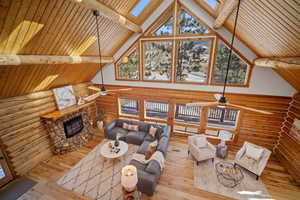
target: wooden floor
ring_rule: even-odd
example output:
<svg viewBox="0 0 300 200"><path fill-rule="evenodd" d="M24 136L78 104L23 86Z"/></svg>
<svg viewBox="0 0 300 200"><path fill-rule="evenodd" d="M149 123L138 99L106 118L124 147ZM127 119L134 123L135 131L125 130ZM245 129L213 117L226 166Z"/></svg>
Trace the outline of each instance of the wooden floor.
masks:
<svg viewBox="0 0 300 200"><path fill-rule="evenodd" d="M182 137L174 137L171 138L166 161L166 166L161 178L155 194L151 199L156 200L223 200L228 198L215 194L203 191L195 188L193 182L193 165L192 160L187 159L187 139ZM27 176L39 182L32 190L23 195L22 200L32 200L41 199L45 200L64 199L64 200L71 199L86 200L88 198L77 195L70 191L60 188L55 182L99 143L103 139L99 138L96 138L80 150L61 156L53 156L51 159L40 164L29 172ZM300 188L289 183L289 175L274 157L271 157L262 177L263 182L274 199L279 200L300 200ZM230 152L229 156L233 158L235 152ZM149 197L144 196L143 199L149 199Z"/></svg>

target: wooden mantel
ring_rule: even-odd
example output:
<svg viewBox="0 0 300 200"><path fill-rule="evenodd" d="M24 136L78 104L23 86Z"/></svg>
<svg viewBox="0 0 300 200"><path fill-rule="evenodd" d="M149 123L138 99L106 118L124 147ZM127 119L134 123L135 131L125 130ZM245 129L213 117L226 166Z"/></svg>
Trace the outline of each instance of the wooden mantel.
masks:
<svg viewBox="0 0 300 200"><path fill-rule="evenodd" d="M60 118L68 114L70 114L77 111L81 109L89 106L93 104L95 102L93 101L91 102L86 103L79 105L74 105L69 107L62 110L57 110L50 113L46 114L42 116L41 117L41 118L46 119L51 119L55 120Z"/></svg>

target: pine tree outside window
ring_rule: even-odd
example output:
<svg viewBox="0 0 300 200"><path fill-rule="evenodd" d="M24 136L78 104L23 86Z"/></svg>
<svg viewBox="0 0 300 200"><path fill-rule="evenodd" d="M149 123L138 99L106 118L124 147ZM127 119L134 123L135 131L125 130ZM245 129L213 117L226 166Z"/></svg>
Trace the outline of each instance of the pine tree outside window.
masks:
<svg viewBox="0 0 300 200"><path fill-rule="evenodd" d="M139 55L137 50L134 50L132 53L127 56L126 55L122 57L121 58L120 60L117 64L117 68L118 79L131 80L139 80Z"/></svg>
<svg viewBox="0 0 300 200"><path fill-rule="evenodd" d="M180 13L179 20L179 33L182 34L205 34L209 33L209 30L204 26L197 20L191 15L186 12L182 9Z"/></svg>

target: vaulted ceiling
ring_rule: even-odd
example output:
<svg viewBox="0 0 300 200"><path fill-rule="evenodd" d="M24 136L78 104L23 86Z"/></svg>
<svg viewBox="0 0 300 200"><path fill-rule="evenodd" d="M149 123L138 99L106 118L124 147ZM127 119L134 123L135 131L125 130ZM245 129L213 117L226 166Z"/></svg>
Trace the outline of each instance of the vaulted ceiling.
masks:
<svg viewBox="0 0 300 200"><path fill-rule="evenodd" d="M82 56L97 56L98 52L96 40L96 32L95 19L90 10L74 0L0 0L0 54L39 55ZM275 57L300 56L300 2L296 0L242 0L240 15L237 31L237 36L241 40L260 57ZM62 64L58 65L52 64L33 64L35 65L0 66L0 83L1 87L0 98L11 97L68 84L90 81L99 70L99 66L95 64ZM134 32L123 25L106 17L100 16L101 51L104 56L112 56ZM139 27L160 4L164 0L153 0L138 18L130 15L130 11L140 0L98 0L100 3ZM295 80L295 75L300 71L293 68L293 81L290 81L291 73L284 69L275 68L280 75L298 89L295 85L300 84L299 80ZM221 10L225 0L220 0L220 5L218 11L214 11L202 0L194 0L216 18ZM234 10L224 25L228 30L233 31Z"/></svg>

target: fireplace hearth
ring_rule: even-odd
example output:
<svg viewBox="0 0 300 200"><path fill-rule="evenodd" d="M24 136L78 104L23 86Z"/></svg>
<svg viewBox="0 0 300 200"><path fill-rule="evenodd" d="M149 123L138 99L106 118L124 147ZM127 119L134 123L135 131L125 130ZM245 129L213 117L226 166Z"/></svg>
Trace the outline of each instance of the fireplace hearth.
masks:
<svg viewBox="0 0 300 200"><path fill-rule="evenodd" d="M78 106L77 105L70 109L65 109L62 111L56 111L47 115L43 116L44 121L48 131L50 135L51 140L53 144L53 152L56 154L62 154L73 151L77 149L88 142L93 136L95 132L92 126L94 117L93 107L96 104L90 104Z"/></svg>

